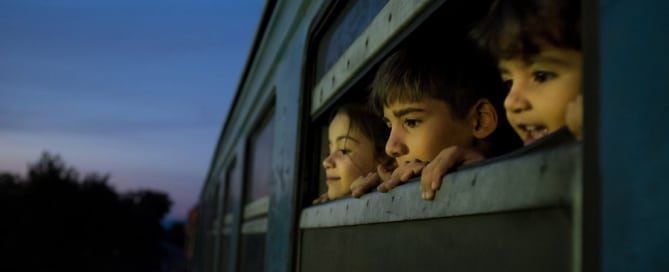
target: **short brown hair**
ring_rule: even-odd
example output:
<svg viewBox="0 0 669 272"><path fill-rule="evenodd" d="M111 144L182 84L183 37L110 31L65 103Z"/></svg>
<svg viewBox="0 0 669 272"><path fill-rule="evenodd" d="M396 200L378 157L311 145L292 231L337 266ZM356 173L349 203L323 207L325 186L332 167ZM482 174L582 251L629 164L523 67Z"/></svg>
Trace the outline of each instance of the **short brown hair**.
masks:
<svg viewBox="0 0 669 272"><path fill-rule="evenodd" d="M471 36L478 42L479 46L498 59L507 59L518 56L525 58L538 53L540 46L544 43L557 47L581 51L580 10L580 0L494 0L487 15L472 31Z"/></svg>
<svg viewBox="0 0 669 272"><path fill-rule="evenodd" d="M425 98L431 98L444 101L449 105L455 117L463 119L474 104L482 98L488 98L495 107L501 107L505 96L504 89L497 70L491 61L475 50L473 44L464 44L458 45L413 44L400 48L390 55L380 66L372 83L370 101L373 108L378 114L382 114L384 107L396 102L408 103L417 102Z"/></svg>

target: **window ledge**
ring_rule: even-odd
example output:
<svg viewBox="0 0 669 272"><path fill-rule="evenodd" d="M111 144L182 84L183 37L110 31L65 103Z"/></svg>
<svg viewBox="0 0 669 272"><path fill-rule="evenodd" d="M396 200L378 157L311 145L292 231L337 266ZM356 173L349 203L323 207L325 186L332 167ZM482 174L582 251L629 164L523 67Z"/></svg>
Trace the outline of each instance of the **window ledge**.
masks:
<svg viewBox="0 0 669 272"><path fill-rule="evenodd" d="M350 198L338 200L304 209L301 215L300 228L314 228L390 222L442 217L457 216L572 205L580 188L582 168L581 144L569 144L553 149L534 153L465 169L451 173L444 177L441 189L437 191L433 202L420 199L420 185L417 178L386 193L373 192L358 199Z"/></svg>

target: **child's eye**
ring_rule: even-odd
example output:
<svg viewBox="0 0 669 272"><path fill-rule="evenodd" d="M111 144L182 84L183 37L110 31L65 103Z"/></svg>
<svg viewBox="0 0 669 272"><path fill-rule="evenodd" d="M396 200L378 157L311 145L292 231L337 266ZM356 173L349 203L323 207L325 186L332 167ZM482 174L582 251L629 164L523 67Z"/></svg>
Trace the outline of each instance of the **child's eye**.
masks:
<svg viewBox="0 0 669 272"><path fill-rule="evenodd" d="M537 72L533 72L533 77L535 82L542 83L555 78L556 76L556 74L552 72L540 71L535 71Z"/></svg>
<svg viewBox="0 0 669 272"><path fill-rule="evenodd" d="M417 126L420 122L420 120L414 119L405 119L404 122L405 126L409 128L413 128Z"/></svg>
<svg viewBox="0 0 669 272"><path fill-rule="evenodd" d="M349 149L339 149L339 151L342 155L346 155L350 153L352 151Z"/></svg>

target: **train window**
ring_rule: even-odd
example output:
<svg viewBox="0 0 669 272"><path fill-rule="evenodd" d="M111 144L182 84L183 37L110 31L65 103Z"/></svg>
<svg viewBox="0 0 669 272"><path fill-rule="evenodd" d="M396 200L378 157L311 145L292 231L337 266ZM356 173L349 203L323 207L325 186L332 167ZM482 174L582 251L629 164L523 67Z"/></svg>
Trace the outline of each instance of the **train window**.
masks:
<svg viewBox="0 0 669 272"><path fill-rule="evenodd" d="M322 77L325 72L330 69L344 52L362 32L381 9L387 4L388 0L362 0L360 1L340 1L340 3L345 2L342 8L337 7L333 8L338 14L332 18L331 22L327 23L328 27L323 33L318 46L318 58L316 61L315 74L316 78Z"/></svg>
<svg viewBox="0 0 669 272"><path fill-rule="evenodd" d="M270 111L258 131L252 136L249 151L251 164L249 169L247 186L245 198L245 203L249 204L269 195L269 190L272 174L271 168L272 166L271 161L274 137L274 116L272 111Z"/></svg>
<svg viewBox="0 0 669 272"><path fill-rule="evenodd" d="M223 216L221 232L219 261L218 259L219 267L220 267L219 271L228 271L228 267L226 267L230 253L231 247L231 237L233 233L232 229L233 229L232 225L234 216L233 209L234 205L241 199L239 194L241 187L239 172L239 168L234 160L230 164L225 175L224 184L224 189L222 202L223 204L221 215Z"/></svg>
<svg viewBox="0 0 669 272"><path fill-rule="evenodd" d="M267 215L269 208L270 197L269 197L272 178L272 158L275 123L274 110L272 107L261 120L261 122L256 131L251 135L248 151L250 164L247 168L247 173L248 181L246 184L245 203L243 214L243 222L241 232L239 266L240 271L262 271L265 242L267 227Z"/></svg>
<svg viewBox="0 0 669 272"><path fill-rule="evenodd" d="M311 93L311 115L317 115L327 110L327 106L344 90L356 83L357 78L365 74L371 67L370 63L377 58L380 54L388 49L388 44L395 42L398 36L404 34L418 23L417 18L425 19L422 13L437 6L443 1L388 1L378 12L364 30L357 35L355 39L346 49L343 53L339 53L336 40L328 39L330 35L325 35L319 40L314 41L319 45L316 53L318 61L324 63L316 65L325 67L330 55L338 56L333 65L328 65L329 69L322 76L315 74L315 85ZM348 18L344 14L334 18ZM343 9L342 12L354 12L351 10ZM338 26L328 25L336 30Z"/></svg>
<svg viewBox="0 0 669 272"><path fill-rule="evenodd" d="M216 211L219 193L220 184L215 182L213 190L208 190L208 195L205 201L206 205L205 216L205 225L206 229L205 240L205 245L207 250L205 253L205 269L208 271L212 271L217 258L213 255L215 251L218 234L218 226L216 218Z"/></svg>

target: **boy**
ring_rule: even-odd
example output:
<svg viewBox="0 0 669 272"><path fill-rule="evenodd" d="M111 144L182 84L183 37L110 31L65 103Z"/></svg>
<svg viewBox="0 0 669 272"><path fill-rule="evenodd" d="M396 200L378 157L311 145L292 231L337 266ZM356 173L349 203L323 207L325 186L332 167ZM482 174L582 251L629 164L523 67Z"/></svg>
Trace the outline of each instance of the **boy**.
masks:
<svg viewBox="0 0 669 272"><path fill-rule="evenodd" d="M424 43L415 43L416 47L403 48L395 52L382 63L374 78L370 100L375 111L382 114L385 122L391 130L386 145L386 153L396 160L397 166L390 177L382 182L377 188L380 192L385 192L417 175L441 150L454 145L477 151L469 160L474 161L506 152L519 146L519 142L501 113L502 101L505 93L494 67L472 50L473 46L433 45L431 49ZM351 185L353 196L358 197L381 181L366 178ZM384 169L379 169L379 176L383 177ZM463 165L469 161L460 161Z"/></svg>
<svg viewBox="0 0 669 272"><path fill-rule="evenodd" d="M501 76L509 91L504 103L507 118L510 124L523 141L524 145L528 145L565 127L565 119L567 117L570 131L580 138L582 124L581 79L580 2L576 0L498 0L493 3L488 15L472 33L479 44L497 59ZM424 169L421 184L421 190L426 199L431 199L441 183L441 176L459 162L472 156L471 151L460 148L460 152L446 150L435 159L436 163Z"/></svg>

